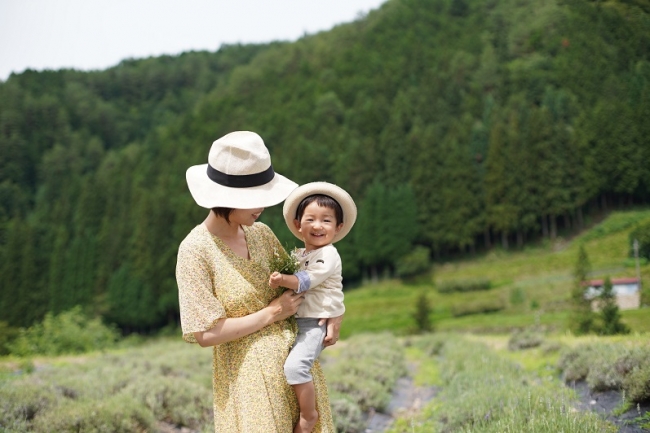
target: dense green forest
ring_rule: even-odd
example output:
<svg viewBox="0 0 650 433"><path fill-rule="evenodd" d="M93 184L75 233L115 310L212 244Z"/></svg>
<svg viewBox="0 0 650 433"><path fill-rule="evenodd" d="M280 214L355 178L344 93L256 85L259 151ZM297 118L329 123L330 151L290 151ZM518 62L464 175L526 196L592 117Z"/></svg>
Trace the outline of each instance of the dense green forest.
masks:
<svg viewBox="0 0 650 433"><path fill-rule="evenodd" d="M650 2L646 0L603 1L569 0L388 0L381 8L353 22L289 43L223 46L216 52L190 52L177 56L127 60L105 71L28 71L10 76L0 87L0 319L13 326L28 326L49 311L56 313L80 305L129 331L156 329L177 320L178 305L174 273L177 244L207 213L193 203L185 183L185 169L205 162L211 142L234 129L258 131L271 151L275 170L298 182L325 180L346 187L359 205L359 219L352 235L339 244L347 282L409 266L409 261L441 257L497 247L512 248L580 229L588 217L611 208L650 203L650 93ZM267 210L262 218L288 246L293 242L277 207Z"/></svg>

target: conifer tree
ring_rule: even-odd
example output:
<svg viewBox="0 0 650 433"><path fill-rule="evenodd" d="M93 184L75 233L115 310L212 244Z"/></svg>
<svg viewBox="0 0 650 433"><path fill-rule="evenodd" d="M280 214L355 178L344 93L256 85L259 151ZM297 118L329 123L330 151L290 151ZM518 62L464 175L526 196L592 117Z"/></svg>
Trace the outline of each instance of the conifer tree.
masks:
<svg viewBox="0 0 650 433"><path fill-rule="evenodd" d="M599 331L600 334L605 335L626 334L630 332L629 328L625 324L621 322L621 317L618 306L616 302L616 296L613 290L613 286L609 275L604 282L602 292L599 297L600 314L601 324Z"/></svg>
<svg viewBox="0 0 650 433"><path fill-rule="evenodd" d="M592 331L594 324L594 314L591 308L591 300L586 297L586 292L587 288L584 284L590 271L590 262L584 244L580 244L577 259L574 270L574 277L573 288L571 294L571 298L572 308L570 320L570 328L576 334L585 334Z"/></svg>
<svg viewBox="0 0 650 433"><path fill-rule="evenodd" d="M413 317L416 324L416 328L418 332L429 332L433 331L433 326L431 320L430 315L432 311L429 300L425 292L421 292L416 301L416 308Z"/></svg>

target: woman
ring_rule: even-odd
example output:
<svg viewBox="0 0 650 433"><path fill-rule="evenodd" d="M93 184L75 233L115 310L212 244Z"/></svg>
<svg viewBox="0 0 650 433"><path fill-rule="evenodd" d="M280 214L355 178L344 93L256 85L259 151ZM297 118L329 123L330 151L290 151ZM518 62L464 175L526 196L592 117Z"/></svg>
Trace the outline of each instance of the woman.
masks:
<svg viewBox="0 0 650 433"><path fill-rule="evenodd" d="M295 395L285 379L283 365L295 337L295 324L285 319L294 315L304 296L268 287L269 263L274 252L283 248L268 226L256 221L265 208L282 202L297 185L273 171L269 154L261 138L253 132L237 131L226 135L212 143L207 164L190 167L186 175L190 192L198 205L211 210L205 220L188 234L179 247L176 275L178 285L181 322L183 337L187 342L196 342L204 347L213 346L213 375L215 431L231 433L291 433L298 419L299 411ZM326 387L320 365L314 365L313 372L320 420L313 431L325 433L335 432ZM329 321L325 346L335 344L339 333L341 317Z"/></svg>

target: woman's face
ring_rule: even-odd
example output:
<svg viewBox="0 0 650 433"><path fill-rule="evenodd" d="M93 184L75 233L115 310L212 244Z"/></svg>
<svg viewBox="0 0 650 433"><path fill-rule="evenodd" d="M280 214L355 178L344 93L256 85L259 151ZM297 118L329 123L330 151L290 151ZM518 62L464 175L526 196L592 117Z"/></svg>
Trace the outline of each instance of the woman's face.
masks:
<svg viewBox="0 0 650 433"><path fill-rule="evenodd" d="M234 225L242 225L251 226L259 217L264 210L264 208L258 208L254 209L234 209L229 217L230 223Z"/></svg>

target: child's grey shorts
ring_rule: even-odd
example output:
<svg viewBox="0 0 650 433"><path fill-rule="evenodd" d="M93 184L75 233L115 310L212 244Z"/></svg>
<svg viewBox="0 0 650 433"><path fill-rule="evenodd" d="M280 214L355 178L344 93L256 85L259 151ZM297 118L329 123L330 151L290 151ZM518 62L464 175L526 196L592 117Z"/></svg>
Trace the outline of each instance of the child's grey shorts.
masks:
<svg viewBox="0 0 650 433"><path fill-rule="evenodd" d="M312 381L312 377L310 371L314 362L320 354L323 348L323 343L326 333L326 325L318 326L319 318L297 318L298 328L298 333L293 346L285 362L284 368L287 381L290 385L306 383Z"/></svg>

